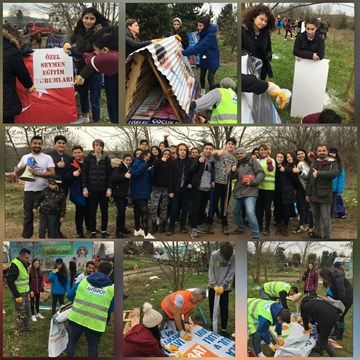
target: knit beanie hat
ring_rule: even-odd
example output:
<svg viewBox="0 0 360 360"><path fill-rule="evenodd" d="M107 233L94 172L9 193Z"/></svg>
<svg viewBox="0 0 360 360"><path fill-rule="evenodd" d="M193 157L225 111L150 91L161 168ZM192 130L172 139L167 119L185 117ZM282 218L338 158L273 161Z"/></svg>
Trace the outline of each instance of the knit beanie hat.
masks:
<svg viewBox="0 0 360 360"><path fill-rule="evenodd" d="M244 147L240 147L238 148L233 152L237 153L241 153L239 152L246 154L247 152L245 148Z"/></svg>
<svg viewBox="0 0 360 360"><path fill-rule="evenodd" d="M143 316L143 325L147 328L152 328L160 324L163 318L161 314L157 311L153 309L152 305L149 303L144 303L143 308L144 315Z"/></svg>
<svg viewBox="0 0 360 360"><path fill-rule="evenodd" d="M338 153L338 149L334 147L330 147L332 148L329 148L329 153L333 153L337 154Z"/></svg>
<svg viewBox="0 0 360 360"><path fill-rule="evenodd" d="M182 21L179 17L175 17L172 21L173 24L176 20L177 21L181 24L179 25L182 26Z"/></svg>

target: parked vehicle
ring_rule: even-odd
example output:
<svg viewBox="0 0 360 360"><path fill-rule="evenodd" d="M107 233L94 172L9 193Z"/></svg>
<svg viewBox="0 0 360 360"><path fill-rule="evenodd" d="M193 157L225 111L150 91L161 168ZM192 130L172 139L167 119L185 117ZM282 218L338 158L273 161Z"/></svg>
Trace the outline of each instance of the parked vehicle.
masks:
<svg viewBox="0 0 360 360"><path fill-rule="evenodd" d="M55 31L53 27L52 27L46 22L39 22L31 21L27 23L26 26L29 30L30 33L34 33L39 32L41 33L41 36L46 36Z"/></svg>

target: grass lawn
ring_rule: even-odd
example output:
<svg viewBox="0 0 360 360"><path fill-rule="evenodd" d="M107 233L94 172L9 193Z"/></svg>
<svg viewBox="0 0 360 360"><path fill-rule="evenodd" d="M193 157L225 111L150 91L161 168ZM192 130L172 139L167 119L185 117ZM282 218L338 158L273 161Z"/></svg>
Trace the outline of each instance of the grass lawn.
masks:
<svg viewBox="0 0 360 360"><path fill-rule="evenodd" d="M335 349L339 357L352 357L353 353L353 308L350 309L346 316L345 321L346 325L343 339L336 342L343 347L341 349ZM260 282L255 284L250 276L248 279L248 297L259 298L259 288L265 281ZM284 280L287 282L291 283L290 279L286 280L286 279L291 277L293 281L295 277L298 278L299 271L294 271L292 277L290 272L276 274L279 281ZM288 305L291 312L296 312L296 304L288 300ZM265 356L272 356L271 351L265 346L263 348ZM325 290L320 287L318 289L318 294L325 295ZM316 357L319 355L316 353L310 353L309 357ZM299 291L302 292L303 290L301 285L297 284L299 287ZM325 350L323 357L329 357ZM248 345L251 348L251 341L249 338ZM274 281L273 277L270 278ZM353 281L350 278L349 281Z"/></svg>
<svg viewBox="0 0 360 360"><path fill-rule="evenodd" d="M27 333L25 337L17 335L15 329L15 314L12 294L6 286L3 290L3 307L6 313L3 317L3 357L48 357L48 339L50 327L51 314L51 310L40 310L45 319L32 322L30 318L29 327L35 332ZM114 330L113 325L108 325L105 332L100 341L99 352L99 357L114 357ZM77 345L75 353L76 357L87 357L87 344L84 334ZM39 305L51 306L51 295L46 301ZM111 320L112 324L114 316L112 314ZM59 357L66 357L64 353ZM66 325L67 331L70 326Z"/></svg>
<svg viewBox="0 0 360 360"><path fill-rule="evenodd" d="M123 271L126 271L133 270L135 265L137 265L139 269L143 269L150 268L156 266L156 262L153 260L149 258L144 256L128 255L124 255L123 260Z"/></svg>
<svg viewBox="0 0 360 360"><path fill-rule="evenodd" d="M128 296L123 303L124 310L130 310L136 307L142 307L144 302L150 302L155 309L159 308L161 302L165 296L172 292L170 285L167 281L165 276L159 276L160 280L149 280L150 275L145 277L140 277L140 273L138 278L133 277L130 279L124 275L124 293ZM186 284L186 288L192 288L199 287L207 289L208 279L208 273L201 273L199 274L192 274ZM228 333L231 334L235 332L235 292L233 288L229 298L229 310ZM191 317L194 322L201 326L206 327L206 326L200 313L196 307L192 310ZM200 305L204 312L206 318L208 322L210 321L208 300L206 298Z"/></svg>
<svg viewBox="0 0 360 360"><path fill-rule="evenodd" d="M347 94L345 93L354 65L354 32L350 30L341 30L331 29L325 42L325 58L330 60L327 86L327 90L332 100L331 108L342 115L344 122L350 122L348 116L339 110L338 105L347 103ZM276 83L282 88L292 90L294 71L294 64L295 60L293 54L294 41L289 38L284 42L284 32L279 35L275 32L271 36L273 54L275 54L280 58L272 60L271 64L273 71L274 77L268 80ZM278 110L279 114L286 120L290 120L291 123L297 123L299 119L290 117L290 106L282 110ZM354 94L354 83L353 81L349 91Z"/></svg>

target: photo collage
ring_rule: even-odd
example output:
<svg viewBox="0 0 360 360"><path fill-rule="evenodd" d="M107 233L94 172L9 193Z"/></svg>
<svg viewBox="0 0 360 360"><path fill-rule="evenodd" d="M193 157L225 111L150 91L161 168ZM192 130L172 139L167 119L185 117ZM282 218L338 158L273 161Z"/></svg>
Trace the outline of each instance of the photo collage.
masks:
<svg viewBox="0 0 360 360"><path fill-rule="evenodd" d="M312 3L298 2L266 3L224 2L194 3L184 0L175 3L161 2L36 3L2 2L3 25L1 135L3 139L2 247L3 251L2 307L0 340L3 358L72 357L113 359L159 357L212 357L245 359L249 357L318 358L335 357L360 359L360 346L356 343L358 307L354 259L357 255L357 128L355 114L359 67L355 60L359 33L355 20L357 3Z"/></svg>

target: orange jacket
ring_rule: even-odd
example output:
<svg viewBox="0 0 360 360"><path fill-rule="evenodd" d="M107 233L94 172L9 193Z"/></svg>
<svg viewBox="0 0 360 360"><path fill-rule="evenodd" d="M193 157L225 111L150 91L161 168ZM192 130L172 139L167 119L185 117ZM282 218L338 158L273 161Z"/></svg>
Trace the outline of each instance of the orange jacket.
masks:
<svg viewBox="0 0 360 360"><path fill-rule="evenodd" d="M182 295L184 299L184 303L181 309L181 315L183 315L189 312L192 308L196 306L197 305L190 302L190 298L192 294L192 291L185 290L181 290L172 293L166 296L161 303L161 307L168 316L170 319L174 319L174 306L175 298L177 294Z"/></svg>

